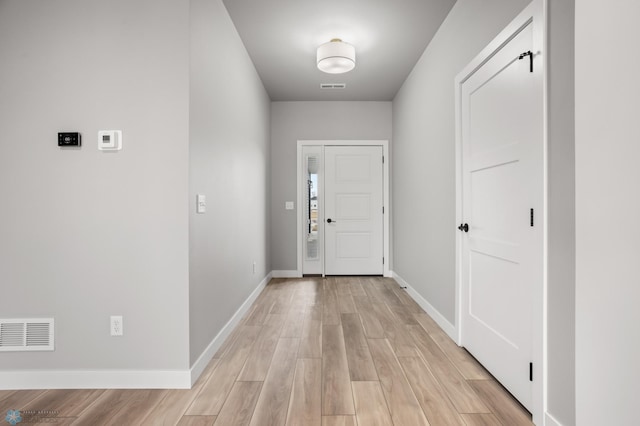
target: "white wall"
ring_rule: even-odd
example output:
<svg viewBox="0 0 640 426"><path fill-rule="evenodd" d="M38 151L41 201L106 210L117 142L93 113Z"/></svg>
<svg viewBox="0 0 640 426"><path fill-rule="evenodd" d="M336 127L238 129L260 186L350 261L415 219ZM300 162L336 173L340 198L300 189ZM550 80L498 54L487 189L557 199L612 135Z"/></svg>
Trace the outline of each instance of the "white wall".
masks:
<svg viewBox="0 0 640 426"><path fill-rule="evenodd" d="M51 316L56 320L56 352L0 353L0 370L122 369L143 370L188 368L188 114L189 44L188 1L69 0L47 1L2 0L0 8L0 317ZM125 147L118 154L97 151L98 129L122 129ZM79 149L59 149L56 142L58 131L81 131L84 145ZM109 336L109 315L124 315L124 337Z"/></svg>
<svg viewBox="0 0 640 426"><path fill-rule="evenodd" d="M637 425L640 342L640 276L638 266L640 255L640 227L636 226L640 213L640 200L638 186L640 179L640 147L637 127L640 114L640 81L638 77L640 58L637 54L637 43L640 38L640 3L634 0L607 2L592 0L576 0L575 32L576 156L576 418L578 425Z"/></svg>
<svg viewBox="0 0 640 426"><path fill-rule="evenodd" d="M221 0L191 0L190 142L189 225L190 247L190 357L193 364L242 303L272 269L269 251L269 212L270 200L269 157L270 101ZM207 198L207 214L195 214L195 194L204 194ZM255 260L256 274L251 270Z"/></svg>
<svg viewBox="0 0 640 426"><path fill-rule="evenodd" d="M297 140L360 140L365 139L390 140L392 132L391 102L273 102L271 106L271 233L271 248L273 269L291 271L297 269L296 226L296 210L288 211L284 209L285 201L296 201L296 162Z"/></svg>
<svg viewBox="0 0 640 426"><path fill-rule="evenodd" d="M548 403L547 412L557 421L565 426L575 425L575 158L574 115L575 111L574 86L574 0L553 0L548 2L548 132L548 274L547 297Z"/></svg>
<svg viewBox="0 0 640 426"><path fill-rule="evenodd" d="M527 5L528 0L458 0L393 101L393 145L392 168L394 271L414 288L451 323L455 324L455 235L456 231L455 214L455 157L454 77Z"/></svg>

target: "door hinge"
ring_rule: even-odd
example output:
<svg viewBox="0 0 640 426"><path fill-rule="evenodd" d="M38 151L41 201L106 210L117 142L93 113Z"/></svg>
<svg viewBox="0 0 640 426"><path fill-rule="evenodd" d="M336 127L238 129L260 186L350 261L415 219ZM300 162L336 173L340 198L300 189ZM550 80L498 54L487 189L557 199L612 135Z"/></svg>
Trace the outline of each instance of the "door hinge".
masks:
<svg viewBox="0 0 640 426"><path fill-rule="evenodd" d="M384 256L382 259L382 263L384 266L385 261Z"/></svg>
<svg viewBox="0 0 640 426"><path fill-rule="evenodd" d="M532 209L534 208L530 209L530 226L533 227L534 225L534 209Z"/></svg>
<svg viewBox="0 0 640 426"><path fill-rule="evenodd" d="M533 73L533 54L530 50L519 55L518 59L521 60L528 56L530 60L530 72Z"/></svg>
<svg viewBox="0 0 640 426"><path fill-rule="evenodd" d="M382 156L382 162L384 165L385 160L384 156Z"/></svg>
<svg viewBox="0 0 640 426"><path fill-rule="evenodd" d="M385 210L383 205L382 210L382 214L384 214Z"/></svg>
<svg viewBox="0 0 640 426"><path fill-rule="evenodd" d="M532 383L533 379L533 364L531 361L529 364L529 379Z"/></svg>

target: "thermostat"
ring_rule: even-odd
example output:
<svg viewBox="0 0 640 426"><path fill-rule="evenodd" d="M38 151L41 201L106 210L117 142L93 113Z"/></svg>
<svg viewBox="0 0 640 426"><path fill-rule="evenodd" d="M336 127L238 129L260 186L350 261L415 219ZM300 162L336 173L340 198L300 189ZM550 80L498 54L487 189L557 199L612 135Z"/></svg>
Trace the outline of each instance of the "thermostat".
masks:
<svg viewBox="0 0 640 426"><path fill-rule="evenodd" d="M106 151L114 151L122 149L122 131L116 130L110 130L106 131L98 131L98 149Z"/></svg>
<svg viewBox="0 0 640 426"><path fill-rule="evenodd" d="M58 146L63 147L77 146L81 146L81 137L80 133L76 132L59 132L58 135Z"/></svg>

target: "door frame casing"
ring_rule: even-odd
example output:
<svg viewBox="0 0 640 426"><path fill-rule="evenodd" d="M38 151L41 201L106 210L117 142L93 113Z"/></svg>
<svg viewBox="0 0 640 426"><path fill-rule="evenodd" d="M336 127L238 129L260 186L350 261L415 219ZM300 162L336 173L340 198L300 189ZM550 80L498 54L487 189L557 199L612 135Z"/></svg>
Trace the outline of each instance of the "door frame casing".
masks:
<svg viewBox="0 0 640 426"><path fill-rule="evenodd" d="M547 281L547 218L548 202L547 167L548 158L547 139L547 124L548 120L547 105L547 88L546 15L546 6L542 0L534 0L457 75L454 82L455 90L455 108L456 138L455 142L456 174L456 224L464 222L463 213L462 102L462 87L463 83L529 24L533 23L533 51L536 57L535 67L540 67L540 77L542 81L542 149L542 211L539 216L542 229L542 264L541 285L535 288L532 304L533 311L532 328L532 349L533 375L532 402L533 410L532 415L534 423L540 425L544 424L547 405L547 369L546 365L547 353L547 335L546 331L547 321L546 309ZM457 343L462 346L462 278L462 234L456 231L455 256L455 310Z"/></svg>
<svg viewBox="0 0 640 426"><path fill-rule="evenodd" d="M390 218L391 214L390 201L390 169L389 146L388 140L297 140L297 147L296 188L297 193L296 198L297 207L296 222L297 268L296 275L302 278L303 270L303 235L302 231L304 210L301 207L303 202L302 189L303 191L302 182L303 162L302 147L307 146L321 146L324 153L324 147L329 146L378 146L382 147L383 153L383 204L384 208L383 223L383 255L384 259L383 270L384 277L391 277L390 264ZM324 270L324 255L323 257L323 272Z"/></svg>

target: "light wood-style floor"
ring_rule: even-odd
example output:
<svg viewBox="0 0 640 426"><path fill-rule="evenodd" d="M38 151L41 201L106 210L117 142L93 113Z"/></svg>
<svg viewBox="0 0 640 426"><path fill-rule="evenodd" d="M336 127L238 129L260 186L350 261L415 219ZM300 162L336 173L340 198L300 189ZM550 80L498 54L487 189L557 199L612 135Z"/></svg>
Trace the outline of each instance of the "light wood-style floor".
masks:
<svg viewBox="0 0 640 426"><path fill-rule="evenodd" d="M55 411L56 425L177 425L181 426L228 425L266 426L271 425L363 426L376 425L532 425L530 415L464 350L458 347L414 301L392 279L342 277L271 280L241 323L223 345L191 390L70 390L0 391L0 410L3 415L9 409Z"/></svg>

